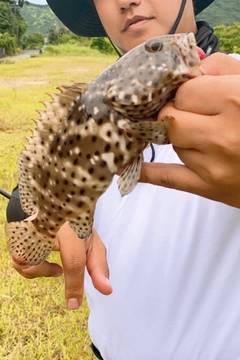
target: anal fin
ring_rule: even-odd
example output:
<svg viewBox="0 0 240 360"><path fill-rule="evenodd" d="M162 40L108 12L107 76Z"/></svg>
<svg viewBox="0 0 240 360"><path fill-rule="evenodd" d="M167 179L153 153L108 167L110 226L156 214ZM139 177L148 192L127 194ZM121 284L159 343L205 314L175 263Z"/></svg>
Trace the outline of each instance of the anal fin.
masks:
<svg viewBox="0 0 240 360"><path fill-rule="evenodd" d="M84 240L88 238L91 234L92 233L93 221L93 217L95 206L94 204L91 208L86 208L81 211L77 219L68 219L69 224L74 231L75 231L79 238Z"/></svg>

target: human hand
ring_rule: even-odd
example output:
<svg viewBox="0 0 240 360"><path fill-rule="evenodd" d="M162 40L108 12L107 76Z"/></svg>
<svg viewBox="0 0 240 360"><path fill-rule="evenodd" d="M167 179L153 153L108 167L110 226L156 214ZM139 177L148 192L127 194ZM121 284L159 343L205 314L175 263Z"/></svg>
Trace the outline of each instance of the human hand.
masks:
<svg viewBox="0 0 240 360"><path fill-rule="evenodd" d="M53 250L60 252L62 264L62 268L60 265L46 261L43 263L36 266L21 266L12 261L12 265L18 272L20 274L26 278L31 279L39 277L52 277L61 276L64 272L65 282L65 297L68 308L74 310L80 307L83 298L85 265L87 268L88 272L92 279L93 284L98 291L105 295L109 295L112 291L111 285L108 279L109 275L109 271L106 260L106 249L95 229L92 234L88 239L84 241L78 238L76 234L66 222L59 231L56 240Z"/></svg>
<svg viewBox="0 0 240 360"><path fill-rule="evenodd" d="M178 89L174 102L168 104L159 112L159 119L169 115L173 116L174 120L169 129L169 140L184 165L155 163L154 164L144 163L142 170L140 181L176 189L192 193L236 207L240 208L240 183L239 179L240 173L240 61L219 52L203 60L201 66L203 75L185 83Z"/></svg>

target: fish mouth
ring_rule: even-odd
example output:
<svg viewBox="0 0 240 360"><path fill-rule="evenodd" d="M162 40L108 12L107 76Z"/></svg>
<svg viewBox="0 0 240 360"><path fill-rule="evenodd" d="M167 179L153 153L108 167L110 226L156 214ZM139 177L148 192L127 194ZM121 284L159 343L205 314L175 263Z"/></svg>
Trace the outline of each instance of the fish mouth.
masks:
<svg viewBox="0 0 240 360"><path fill-rule="evenodd" d="M202 59L206 58L206 54L205 53L201 48L197 46L198 56L199 54L200 60L204 60Z"/></svg>
<svg viewBox="0 0 240 360"><path fill-rule="evenodd" d="M134 17L127 19L127 20L122 30L122 32L126 31L130 26L139 22L145 21L153 19L153 17L139 16L134 16Z"/></svg>

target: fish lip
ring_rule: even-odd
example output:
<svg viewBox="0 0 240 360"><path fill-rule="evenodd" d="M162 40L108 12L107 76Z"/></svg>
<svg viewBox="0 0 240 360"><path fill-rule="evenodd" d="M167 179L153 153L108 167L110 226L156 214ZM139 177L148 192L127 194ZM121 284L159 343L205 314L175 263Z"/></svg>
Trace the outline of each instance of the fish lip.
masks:
<svg viewBox="0 0 240 360"><path fill-rule="evenodd" d="M128 18L122 30L122 32L126 31L130 25L131 26L133 24L142 20L149 20L153 19L153 17L139 16L133 16L135 17Z"/></svg>

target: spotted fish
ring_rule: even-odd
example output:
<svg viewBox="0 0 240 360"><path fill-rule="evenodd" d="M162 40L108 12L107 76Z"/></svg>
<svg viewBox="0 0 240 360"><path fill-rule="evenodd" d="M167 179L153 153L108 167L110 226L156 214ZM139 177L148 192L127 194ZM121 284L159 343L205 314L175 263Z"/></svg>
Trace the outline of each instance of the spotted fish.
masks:
<svg viewBox="0 0 240 360"><path fill-rule="evenodd" d="M89 84L80 83L60 87L60 93L51 95L51 102L45 102L45 109L39 112L41 117L36 120L36 127L19 157L19 186L21 203L24 211L30 215L37 212L36 218L31 221L10 223L6 225L6 233L9 239L8 248L13 259L20 264L36 265L44 261L52 249L57 231L67 221L81 239L87 239L92 232L93 218L96 202L103 192L108 188L113 176L121 166L128 164L120 177L118 182L120 193L124 195L132 191L139 178L142 160L142 152L148 143L168 144L167 131L172 118L156 121L159 110L169 99L173 98L176 90L180 85L189 79L199 75L200 61L194 35L190 33L157 37L151 39L131 50Z"/></svg>

